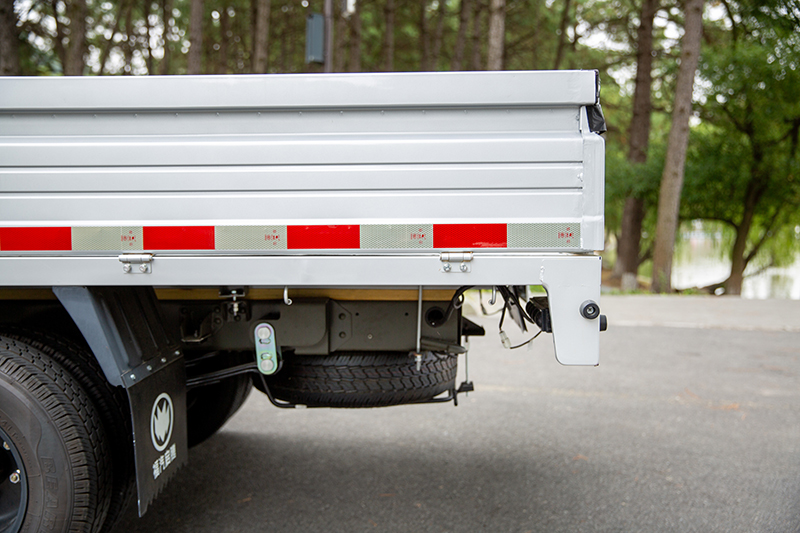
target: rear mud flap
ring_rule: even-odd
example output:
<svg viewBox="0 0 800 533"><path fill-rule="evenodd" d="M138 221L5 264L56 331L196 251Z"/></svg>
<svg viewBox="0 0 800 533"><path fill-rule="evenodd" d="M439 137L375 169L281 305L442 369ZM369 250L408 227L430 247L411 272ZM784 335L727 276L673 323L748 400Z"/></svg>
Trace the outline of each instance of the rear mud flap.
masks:
<svg viewBox="0 0 800 533"><path fill-rule="evenodd" d="M144 364L123 376L130 404L133 427L139 515L143 515L148 507L181 466L188 462L188 445L186 417L186 383L184 359L179 355L173 355L171 359L166 357Z"/></svg>
<svg viewBox="0 0 800 533"><path fill-rule="evenodd" d="M124 386L129 399L133 430L138 496L138 509L140 517L174 474L188 460L188 445L186 422L186 383L184 359L177 346L164 329L158 302L151 287L54 287L53 291L69 313L85 338L110 384Z"/></svg>

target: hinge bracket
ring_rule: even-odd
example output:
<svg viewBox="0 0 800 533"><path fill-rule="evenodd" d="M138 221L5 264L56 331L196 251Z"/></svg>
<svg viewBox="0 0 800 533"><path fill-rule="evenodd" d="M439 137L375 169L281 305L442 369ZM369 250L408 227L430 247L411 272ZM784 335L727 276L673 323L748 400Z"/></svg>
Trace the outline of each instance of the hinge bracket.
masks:
<svg viewBox="0 0 800 533"><path fill-rule="evenodd" d="M123 264L123 272L127 274L136 274L134 273L148 274L152 272L152 262L154 258L153 254L146 253L144 254L123 254L118 256L118 260ZM138 265L138 267L134 269L134 265Z"/></svg>
<svg viewBox="0 0 800 533"><path fill-rule="evenodd" d="M440 272L447 273L457 272L466 273L472 272L470 263L473 258L473 252L441 252L440 257L441 265ZM459 263L459 267L455 269L451 263Z"/></svg>

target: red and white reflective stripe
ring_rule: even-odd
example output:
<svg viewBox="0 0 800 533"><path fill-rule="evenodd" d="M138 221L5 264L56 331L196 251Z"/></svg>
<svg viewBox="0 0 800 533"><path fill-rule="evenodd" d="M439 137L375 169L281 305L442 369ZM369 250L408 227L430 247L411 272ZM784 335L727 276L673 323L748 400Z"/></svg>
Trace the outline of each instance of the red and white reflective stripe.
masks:
<svg viewBox="0 0 800 533"><path fill-rule="evenodd" d="M495 249L580 249L580 223L567 223L489 224L419 224L371 225L177 226L85 227L0 227L0 252L41 251L176 251L182 250L215 251L312 250L330 250Z"/></svg>

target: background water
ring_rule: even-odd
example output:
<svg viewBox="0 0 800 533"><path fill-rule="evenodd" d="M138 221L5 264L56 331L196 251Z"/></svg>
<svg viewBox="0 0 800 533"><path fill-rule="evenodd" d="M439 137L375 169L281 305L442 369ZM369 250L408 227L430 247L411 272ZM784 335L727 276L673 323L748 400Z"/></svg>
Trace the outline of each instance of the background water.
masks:
<svg viewBox="0 0 800 533"><path fill-rule="evenodd" d="M725 280L730 272L730 260L725 258L717 236L699 231L695 231L684 235L676 250L672 273L672 286L677 289L707 286ZM742 290L742 297L754 299L777 298L786 299L800 299L800 256L791 265L784 267L773 267L745 278ZM758 268L748 268L748 272L756 272Z"/></svg>

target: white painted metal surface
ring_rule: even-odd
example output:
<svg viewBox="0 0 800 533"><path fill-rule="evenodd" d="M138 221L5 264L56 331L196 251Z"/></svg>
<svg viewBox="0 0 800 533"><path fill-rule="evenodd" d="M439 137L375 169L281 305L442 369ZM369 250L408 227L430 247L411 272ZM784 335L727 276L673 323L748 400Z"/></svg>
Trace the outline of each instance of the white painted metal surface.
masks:
<svg viewBox="0 0 800 533"><path fill-rule="evenodd" d="M221 280L233 286L310 287L378 287L382 288L422 286L430 288L470 285L482 286L535 284L544 286L547 291L553 320L554 343L558 362L570 365L597 365L599 360L599 325L597 320L586 320L579 313L580 306L586 299L600 302L601 257L592 255L524 254L473 254L469 272L461 272L456 262L451 272L443 272L438 254L417 255L378 256L180 256L155 256L148 274L126 273L117 257L15 257L0 260L0 279L8 286L92 285L217 286Z"/></svg>
<svg viewBox="0 0 800 533"><path fill-rule="evenodd" d="M583 107L597 102L596 74L587 70L553 72L445 73L267 76L108 78L0 78L0 227L195 226L410 224L568 223L581 226L579 252L602 250L603 140L586 127ZM531 247L539 252L558 248Z"/></svg>
<svg viewBox="0 0 800 533"><path fill-rule="evenodd" d="M441 107L498 105L503 106L527 106L592 105L598 100L595 71L543 71L537 72L507 71L489 74L464 72L440 73L397 73L375 74L188 76L148 77L96 77L89 83L82 77L62 78L47 77L25 78L8 78L1 80L6 89L0 93L0 108L11 111L78 110L95 112L99 110L171 110L178 108L189 110L267 108L310 108L416 107L421 105Z"/></svg>
<svg viewBox="0 0 800 533"><path fill-rule="evenodd" d="M596 73L588 71L516 72L111 78L0 78L0 287L78 285L337 287L544 285L550 298L557 355L564 364L597 364L599 325L578 315L582 301L599 300L600 260L592 253L603 248L604 139L589 130L585 107L597 104ZM270 234L305 227L364 227L353 249L309 249L253 244ZM438 246L427 238L451 225L507 225L504 245ZM210 228L211 245L204 248L147 248L147 228ZM127 250L154 254L149 272L125 271L117 256ZM475 252L467 271L443 272L438 252ZM578 228L568 256L554 236L573 226ZM26 246L28 230L45 244ZM423 249L405 245L415 239Z"/></svg>

